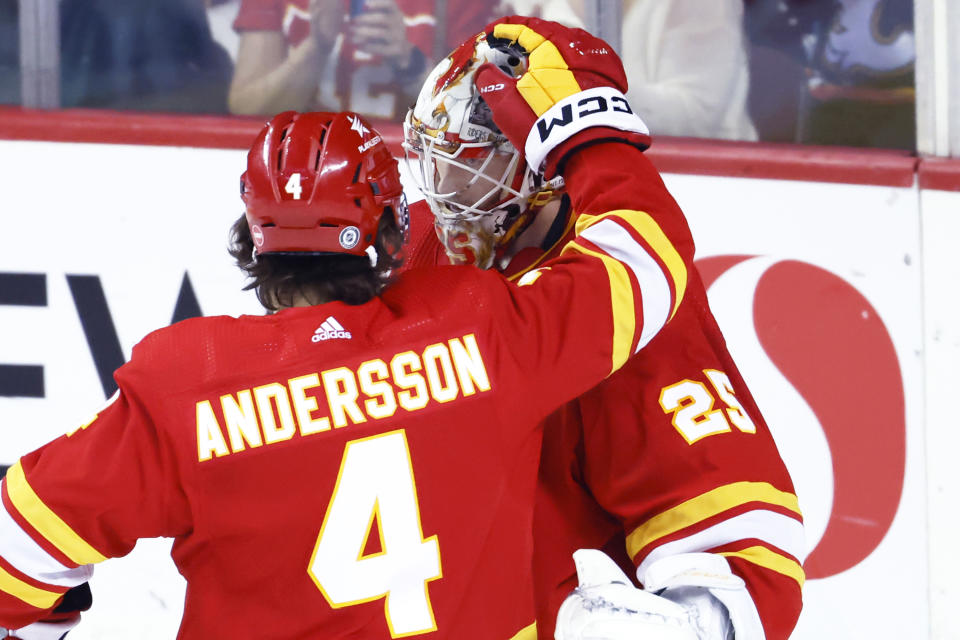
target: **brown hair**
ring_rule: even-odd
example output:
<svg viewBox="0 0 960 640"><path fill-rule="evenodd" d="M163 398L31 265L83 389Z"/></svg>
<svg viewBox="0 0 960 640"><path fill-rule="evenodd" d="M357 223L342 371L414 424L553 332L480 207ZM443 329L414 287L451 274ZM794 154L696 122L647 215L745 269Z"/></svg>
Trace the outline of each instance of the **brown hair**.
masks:
<svg viewBox="0 0 960 640"><path fill-rule="evenodd" d="M368 257L345 254L291 253L253 255L254 243L244 214L231 227L228 251L242 271L252 280L243 289L254 289L258 299L265 308L275 311L293 304L298 294L317 304L337 300L353 305L363 304L379 294L390 283L392 274L403 262L402 255L392 255L385 247L401 247L403 242L392 211L388 208L381 217L375 242L378 258L376 266L372 266Z"/></svg>

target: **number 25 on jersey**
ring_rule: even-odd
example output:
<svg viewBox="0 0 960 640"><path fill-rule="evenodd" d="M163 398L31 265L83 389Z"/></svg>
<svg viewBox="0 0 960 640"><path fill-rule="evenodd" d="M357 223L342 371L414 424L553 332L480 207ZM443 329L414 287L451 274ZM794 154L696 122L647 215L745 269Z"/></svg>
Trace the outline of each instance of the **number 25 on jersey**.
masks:
<svg viewBox="0 0 960 640"><path fill-rule="evenodd" d="M756 433L756 426L736 397L729 377L722 371L707 369L702 371L713 389L708 389L707 385L697 380L686 379L662 388L659 401L664 413L673 413L672 424L689 445L708 436L731 431L731 424L741 432ZM717 398L726 405L726 409L714 409Z"/></svg>
<svg viewBox="0 0 960 640"><path fill-rule="evenodd" d="M392 637L401 637L437 630L429 597L428 582L442 577L437 536L423 537L417 494L407 440L403 429L347 442L339 474L308 569L309 574L331 607L338 608L365 603L384 598L384 612ZM379 535L379 551L364 555L370 535Z"/></svg>

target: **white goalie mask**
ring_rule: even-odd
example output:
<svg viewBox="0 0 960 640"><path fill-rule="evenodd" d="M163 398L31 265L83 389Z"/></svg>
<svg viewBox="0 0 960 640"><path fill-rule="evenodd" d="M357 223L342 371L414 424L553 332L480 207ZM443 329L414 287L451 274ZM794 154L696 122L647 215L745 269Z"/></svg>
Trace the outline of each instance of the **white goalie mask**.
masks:
<svg viewBox="0 0 960 640"><path fill-rule="evenodd" d="M537 210L553 198L564 185L560 177L547 182L527 166L522 153L515 148L494 123L490 110L474 84L476 69L488 61L515 77L524 73L527 61L523 52L491 48L482 33L473 41L462 45L434 68L426 80L415 105L407 114L404 124L404 147L408 165L433 213L438 236L452 262L489 268L497 256L528 226Z"/></svg>

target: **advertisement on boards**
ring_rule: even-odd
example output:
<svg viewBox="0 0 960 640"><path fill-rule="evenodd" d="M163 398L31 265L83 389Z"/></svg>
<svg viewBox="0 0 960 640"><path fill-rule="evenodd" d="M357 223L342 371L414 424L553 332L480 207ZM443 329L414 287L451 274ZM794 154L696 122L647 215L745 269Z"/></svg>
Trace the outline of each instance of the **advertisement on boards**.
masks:
<svg viewBox="0 0 960 640"><path fill-rule="evenodd" d="M697 263L707 285L711 306L743 375L764 414L792 476L804 516L808 550L803 611L794 639L928 637L926 480L924 470L920 240L917 192L911 188L668 175L665 181L690 220L697 247Z"/></svg>

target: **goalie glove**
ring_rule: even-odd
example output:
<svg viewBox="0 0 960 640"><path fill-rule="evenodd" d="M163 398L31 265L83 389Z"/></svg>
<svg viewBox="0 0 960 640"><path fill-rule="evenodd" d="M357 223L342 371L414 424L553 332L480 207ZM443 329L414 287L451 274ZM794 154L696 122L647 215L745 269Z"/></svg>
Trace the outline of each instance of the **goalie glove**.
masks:
<svg viewBox="0 0 960 640"><path fill-rule="evenodd" d="M568 150L548 158L552 151L574 135L589 128L603 128L586 139L622 139L644 150L650 145L649 131L644 122L631 109L624 95L627 88L626 76L621 61L610 45L581 29L570 28L557 23L530 17L511 16L492 23L485 30L488 45L510 51L522 51L528 58L525 72L518 78L511 77L489 62L477 70L475 85L491 109L494 121L515 147L524 150L527 163L533 169L552 179Z"/></svg>
<svg viewBox="0 0 960 640"><path fill-rule="evenodd" d="M619 567L602 551L582 548L573 554L580 585L563 602L558 612L555 635L555 640L726 640L732 637L732 629L724 606L705 589L672 594L673 599L637 589Z"/></svg>

